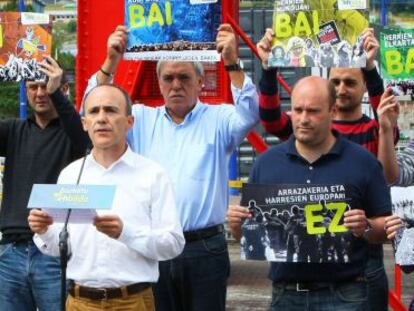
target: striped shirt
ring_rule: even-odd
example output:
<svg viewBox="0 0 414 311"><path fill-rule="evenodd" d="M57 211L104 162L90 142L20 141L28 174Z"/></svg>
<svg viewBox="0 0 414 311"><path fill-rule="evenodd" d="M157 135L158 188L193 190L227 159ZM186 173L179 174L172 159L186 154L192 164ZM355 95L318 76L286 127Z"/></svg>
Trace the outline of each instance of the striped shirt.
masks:
<svg viewBox="0 0 414 311"><path fill-rule="evenodd" d="M379 104L381 95L384 91L383 82L376 69L368 71L362 68L363 74L365 79L369 97L369 101L374 112L374 120L364 114L360 119L351 121L339 120L333 120L332 128L339 132L345 137L369 150L372 154L377 155L378 150L379 130L379 124L377 118L376 111ZM259 109L261 122L267 132L277 136L283 141L288 139L293 132L291 119L288 113L281 111L281 102L278 94L278 90L276 80L276 69L271 70L264 70L259 84L260 88L259 105ZM398 133L396 130L396 138Z"/></svg>

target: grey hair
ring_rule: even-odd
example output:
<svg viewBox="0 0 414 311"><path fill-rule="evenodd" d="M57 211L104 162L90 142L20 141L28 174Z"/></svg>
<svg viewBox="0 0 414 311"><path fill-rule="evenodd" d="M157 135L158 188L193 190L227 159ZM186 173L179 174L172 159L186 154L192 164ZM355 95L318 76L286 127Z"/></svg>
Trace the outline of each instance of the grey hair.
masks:
<svg viewBox="0 0 414 311"><path fill-rule="evenodd" d="M197 61L193 62L187 62L190 63L192 65L195 71L197 76L199 76L203 77L204 75L204 68L202 63ZM168 62L169 61L160 60L157 62L156 69L157 77L159 78L161 73L161 69L164 63Z"/></svg>

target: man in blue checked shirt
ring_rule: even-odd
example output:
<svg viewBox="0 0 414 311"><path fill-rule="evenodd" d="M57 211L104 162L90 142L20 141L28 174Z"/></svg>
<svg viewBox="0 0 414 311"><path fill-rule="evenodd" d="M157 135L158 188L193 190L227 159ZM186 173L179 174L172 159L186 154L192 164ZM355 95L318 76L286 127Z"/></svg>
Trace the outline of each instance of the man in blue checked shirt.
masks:
<svg viewBox="0 0 414 311"><path fill-rule="evenodd" d="M221 54L232 83L231 88L235 105L210 105L200 102L199 97L203 84L204 76L202 63L193 62L175 62L163 61L156 64L160 90L165 102L164 106L153 108L138 104L133 106L134 126L127 139L133 150L158 162L167 170L173 182L176 198L177 207L186 240L186 245L182 254L172 260L160 262L160 278L155 287L156 310L179 310L216 311L225 310L226 289L229 272L229 257L223 229L228 201L228 164L231 154L244 137L258 123L258 98L255 86L240 68L235 35L230 25L224 24L219 27L217 38L217 49ZM97 84L110 83L125 50L127 39L127 29L123 26L118 26L108 39L107 56L101 68L89 81L88 90Z"/></svg>

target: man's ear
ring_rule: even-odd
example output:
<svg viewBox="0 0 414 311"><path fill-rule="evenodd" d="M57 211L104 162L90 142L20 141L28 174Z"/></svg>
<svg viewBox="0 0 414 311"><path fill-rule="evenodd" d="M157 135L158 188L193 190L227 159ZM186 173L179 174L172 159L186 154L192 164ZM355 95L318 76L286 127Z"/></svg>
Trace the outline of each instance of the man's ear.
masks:
<svg viewBox="0 0 414 311"><path fill-rule="evenodd" d="M204 76L199 76L198 79L198 91L201 92L201 91L204 86L205 79Z"/></svg>
<svg viewBox="0 0 414 311"><path fill-rule="evenodd" d="M86 120L84 116L83 117L82 115L81 120L82 123L83 129L86 133L88 130Z"/></svg>
<svg viewBox="0 0 414 311"><path fill-rule="evenodd" d="M331 109L332 120L333 119L335 119L337 117L338 109L337 105L335 103Z"/></svg>
<svg viewBox="0 0 414 311"><path fill-rule="evenodd" d="M68 95L69 95L69 85L68 83L64 83L60 88L60 90L61 90L63 94Z"/></svg>
<svg viewBox="0 0 414 311"><path fill-rule="evenodd" d="M127 128L129 129L133 127L134 121L135 121L133 116L131 115L127 117L127 121L128 125Z"/></svg>

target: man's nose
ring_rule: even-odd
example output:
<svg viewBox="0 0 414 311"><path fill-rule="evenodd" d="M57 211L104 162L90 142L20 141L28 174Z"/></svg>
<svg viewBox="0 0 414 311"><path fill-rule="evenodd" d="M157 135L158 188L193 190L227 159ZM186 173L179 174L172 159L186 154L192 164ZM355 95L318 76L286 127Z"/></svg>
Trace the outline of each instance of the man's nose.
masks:
<svg viewBox="0 0 414 311"><path fill-rule="evenodd" d="M180 89L181 87L181 83L179 79L178 78L174 78L172 82L172 88L175 89Z"/></svg>
<svg viewBox="0 0 414 311"><path fill-rule="evenodd" d="M47 95L46 87L40 86L38 86L36 91L36 95L39 96L43 96Z"/></svg>
<svg viewBox="0 0 414 311"><path fill-rule="evenodd" d="M100 109L98 114L97 115L97 121L100 123L106 123L107 119L107 115L105 111L102 109Z"/></svg>
<svg viewBox="0 0 414 311"><path fill-rule="evenodd" d="M344 82L345 81L340 81L336 86L336 92L339 94L344 93L346 90L346 86Z"/></svg>
<svg viewBox="0 0 414 311"><path fill-rule="evenodd" d="M305 111L304 110L301 114L300 119L301 123L305 123L309 122L309 114Z"/></svg>

